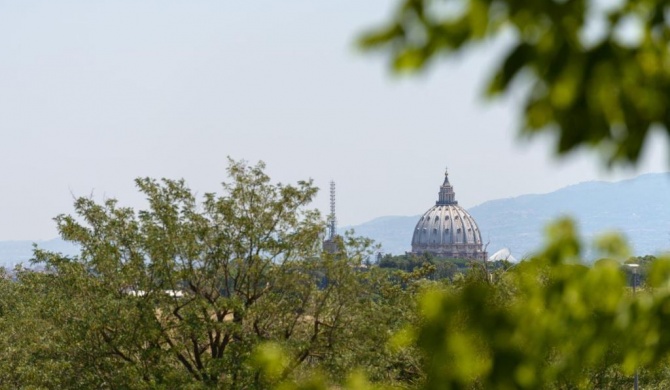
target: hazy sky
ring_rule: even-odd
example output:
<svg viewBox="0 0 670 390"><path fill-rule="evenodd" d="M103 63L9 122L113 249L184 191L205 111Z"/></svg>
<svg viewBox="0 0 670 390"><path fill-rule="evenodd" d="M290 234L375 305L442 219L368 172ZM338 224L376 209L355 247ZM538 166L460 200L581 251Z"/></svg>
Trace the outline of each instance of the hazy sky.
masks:
<svg viewBox="0 0 670 390"><path fill-rule="evenodd" d="M516 109L512 101L487 103L481 97L483 80L492 64L497 45L442 62L427 74L413 78L392 76L381 55L361 54L355 47L355 38L363 30L387 18L393 1L371 0L258 0L236 1L214 0L60 0L0 0L0 161L2 168L0 199L0 240L47 239L57 236L52 217L72 211L72 197L93 194L98 200L115 196L122 204L134 206L143 204L132 183L137 176L184 178L198 192L215 191L225 176L226 156L252 161L265 160L270 176L283 183L311 177L323 190L315 205L327 213L329 180L336 180L339 225L357 224L382 215L416 215L433 205L447 165L460 204L470 207L491 199L551 191L570 184L595 179L612 180L667 168L665 140L656 137L638 171L605 172L592 155L578 155L559 162L551 157L549 138L520 143L516 136Z"/></svg>

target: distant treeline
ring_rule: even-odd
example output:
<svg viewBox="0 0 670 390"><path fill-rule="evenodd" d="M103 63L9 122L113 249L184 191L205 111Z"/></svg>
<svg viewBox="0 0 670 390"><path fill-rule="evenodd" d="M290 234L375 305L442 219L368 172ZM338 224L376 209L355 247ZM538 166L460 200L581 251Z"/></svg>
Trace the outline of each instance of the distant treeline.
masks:
<svg viewBox="0 0 670 390"><path fill-rule="evenodd" d="M429 271L426 276L427 277L434 280L445 279L453 280L456 275L465 274L472 268L481 268L490 272L507 269L514 265L513 263L506 261L483 262L469 259L447 258L435 256L428 253L420 254L406 253L402 255L396 255L386 254L378 257L378 264L379 268L400 270L408 272L413 272L418 269L428 267Z"/></svg>

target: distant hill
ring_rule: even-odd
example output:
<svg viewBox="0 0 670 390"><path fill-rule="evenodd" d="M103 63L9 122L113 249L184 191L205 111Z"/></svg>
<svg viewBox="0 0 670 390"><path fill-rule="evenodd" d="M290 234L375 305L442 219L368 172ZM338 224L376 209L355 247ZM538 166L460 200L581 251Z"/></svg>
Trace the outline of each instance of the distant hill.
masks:
<svg viewBox="0 0 670 390"><path fill-rule="evenodd" d="M469 209L479 226L484 242L489 242L488 250L491 254L504 247L510 248L514 257L521 259L542 245L544 226L550 221L562 215L569 215L576 218L581 235L589 240L599 233L613 230L623 232L631 244L636 255L655 254L670 250L670 174L645 174L632 179L613 183L598 181L587 182L569 186L547 194L529 195L490 201ZM353 227L357 235L369 237L380 243L385 253L400 254L410 250L413 230L420 215L412 216L390 216L380 217L360 225L343 227L340 232ZM22 262L27 265L32 255L32 241L0 241L0 265L9 267ZM58 239L36 242L40 248L72 255L77 253L77 247Z"/></svg>
<svg viewBox="0 0 670 390"><path fill-rule="evenodd" d="M356 235L372 238L377 243L382 245L382 250L384 253L401 254L411 249L411 243L412 233L420 216L386 216L374 219L360 225L343 227L342 229L338 229L342 235L348 229L354 229Z"/></svg>
<svg viewBox="0 0 670 390"><path fill-rule="evenodd" d="M598 181L586 182L566 187L550 193L537 195L525 195L513 198L489 201L468 210L479 224L484 242L489 242L488 251L492 253L503 247L510 248L514 257L520 259L536 250L543 242L543 229L549 221L563 215L569 215L576 219L582 236L589 239L605 231L620 231L627 237L637 255L654 254L670 250L670 174L644 174L633 179L613 183ZM382 250L387 253L400 254L410 250L412 233L419 216L381 217L357 226L350 226L360 235L369 237L382 244Z"/></svg>

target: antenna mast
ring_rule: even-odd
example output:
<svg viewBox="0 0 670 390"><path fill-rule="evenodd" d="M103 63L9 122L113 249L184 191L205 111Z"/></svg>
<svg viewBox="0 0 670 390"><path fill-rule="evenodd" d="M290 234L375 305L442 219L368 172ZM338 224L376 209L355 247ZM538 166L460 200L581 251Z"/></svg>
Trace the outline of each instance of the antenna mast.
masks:
<svg viewBox="0 0 670 390"><path fill-rule="evenodd" d="M335 203L335 182L331 180L330 185L330 214L328 218L329 240L334 240L336 233L336 228L337 222L336 224Z"/></svg>

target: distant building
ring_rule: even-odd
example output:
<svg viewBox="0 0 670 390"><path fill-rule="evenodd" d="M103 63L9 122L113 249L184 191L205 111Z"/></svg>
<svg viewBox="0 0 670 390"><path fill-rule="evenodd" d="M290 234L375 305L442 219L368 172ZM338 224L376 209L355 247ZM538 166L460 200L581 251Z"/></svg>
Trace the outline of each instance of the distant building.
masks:
<svg viewBox="0 0 670 390"><path fill-rule="evenodd" d="M488 261L502 261L500 260L507 261L513 263L517 263L518 261L513 255L512 257L511 250L508 248L502 248L489 257Z"/></svg>
<svg viewBox="0 0 670 390"><path fill-rule="evenodd" d="M488 256L483 247L480 231L475 221L467 211L457 204L453 188L449 181L448 173L446 170L444 181L440 188L438 199L435 205L425 212L416 225L412 240L412 253L419 254L428 253L438 257L449 258L469 259L486 261Z"/></svg>

